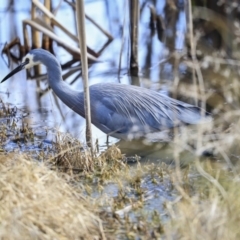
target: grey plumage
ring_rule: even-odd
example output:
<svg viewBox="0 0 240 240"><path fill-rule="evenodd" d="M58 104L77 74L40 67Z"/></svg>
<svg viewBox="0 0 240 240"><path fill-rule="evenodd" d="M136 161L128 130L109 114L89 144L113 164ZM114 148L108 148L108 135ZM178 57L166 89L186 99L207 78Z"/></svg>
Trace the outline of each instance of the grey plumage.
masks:
<svg viewBox="0 0 240 240"><path fill-rule="evenodd" d="M115 83L101 83L90 86L91 113L92 123L102 131L111 136L122 139L130 139L144 137L146 134L159 132L183 124L196 124L202 119L201 112L199 108L171 98L152 90L134 86ZM42 49L34 49L27 54L24 60L22 69L29 67L40 62L44 64L47 68L49 84L58 97L70 108L83 117L85 117L83 92L74 90L66 83L62 79L60 65L54 56L48 52ZM2 81L4 81L11 76L10 72ZM28 59L31 63L25 63ZM33 62L29 60L32 56ZM14 70L15 71L12 75L18 71Z"/></svg>

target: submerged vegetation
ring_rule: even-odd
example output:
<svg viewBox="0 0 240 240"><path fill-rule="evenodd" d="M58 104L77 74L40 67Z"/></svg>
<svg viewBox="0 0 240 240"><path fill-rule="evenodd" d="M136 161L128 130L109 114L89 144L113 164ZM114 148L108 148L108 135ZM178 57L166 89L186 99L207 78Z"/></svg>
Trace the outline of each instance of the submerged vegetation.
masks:
<svg viewBox="0 0 240 240"><path fill-rule="evenodd" d="M240 109L239 58L239 5L237 1L185 1L169 0L160 10L159 1L132 1L130 15L131 54L126 46L126 16L116 21L115 16L111 20L111 11L107 11L109 15L110 28L114 34L117 22L121 31L118 63L114 50L110 66L117 69L115 77L120 80L125 68L129 68L131 82L136 85L150 86L149 78L153 83L151 87L157 90L166 89L171 96L207 109L213 117L212 121L202 125L181 127L173 130L174 138L162 143L151 143L144 141L127 142L121 141L102 151L96 141L94 151L90 152L83 143L70 135L47 127L43 128L40 135L27 119L27 112L1 100L0 107L0 239L234 239L240 239L240 203L238 198L240 185L239 148L240 139L239 124ZM70 54L72 59L62 65L64 70L68 69L63 75L64 80L77 73L71 84L80 76L79 50L53 33L56 25L76 43L78 39L67 30L47 9L51 10L51 1L45 1L44 18L34 17L40 1L33 1L32 19L22 21L25 32L23 46L18 38L5 45L1 52L16 62L32 47L43 47L53 52L53 41ZM98 51L88 48L90 63L100 57L115 38L87 15L87 19L108 39ZM145 40L139 42L140 48L146 50L146 57L138 58L138 38ZM145 31L139 38L134 25L137 21ZM38 81L38 97L43 98L48 89L42 89ZM186 33L179 26L185 22L180 20L183 14L188 24ZM153 49L165 44L160 58ZM74 1L63 1L66 5L75 11ZM106 1L108 10L114 9L118 5L110 6L115 1ZM37 67L34 71L34 77L38 77L42 70ZM142 68L142 80L135 75ZM32 38L27 34L27 26L31 28ZM42 44L39 40L39 31L42 35ZM131 55L132 61L123 61ZM53 136L51 140L46 140L49 135ZM77 127L74 122L73 127L75 132ZM160 80L156 83L155 75ZM12 49L18 47L18 52ZM29 39L33 40L31 45Z"/></svg>

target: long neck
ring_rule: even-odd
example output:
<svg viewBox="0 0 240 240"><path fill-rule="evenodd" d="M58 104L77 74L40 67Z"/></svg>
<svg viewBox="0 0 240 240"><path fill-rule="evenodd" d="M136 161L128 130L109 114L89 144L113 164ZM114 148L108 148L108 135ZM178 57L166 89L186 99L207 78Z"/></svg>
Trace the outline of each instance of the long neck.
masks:
<svg viewBox="0 0 240 240"><path fill-rule="evenodd" d="M83 92L73 90L69 85L62 80L61 71L61 69L59 65L55 65L54 67L48 67L47 72L48 70L48 78L49 84L52 89L54 92L61 100L64 103L70 108L82 116L85 117L84 106L84 101Z"/></svg>

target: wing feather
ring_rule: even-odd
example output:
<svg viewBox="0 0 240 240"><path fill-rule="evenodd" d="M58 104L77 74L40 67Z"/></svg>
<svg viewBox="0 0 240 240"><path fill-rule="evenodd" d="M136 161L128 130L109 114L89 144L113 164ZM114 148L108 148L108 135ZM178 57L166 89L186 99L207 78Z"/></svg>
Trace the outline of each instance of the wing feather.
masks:
<svg viewBox="0 0 240 240"><path fill-rule="evenodd" d="M168 97L155 91L139 87L128 85L113 83L103 83L90 86L91 102L93 106L92 115L93 123L102 130L107 133L112 132L125 133L131 131L135 125L138 133L143 135L146 133L159 131L174 127L179 124L197 124L201 118L202 119L200 108L190 105Z"/></svg>

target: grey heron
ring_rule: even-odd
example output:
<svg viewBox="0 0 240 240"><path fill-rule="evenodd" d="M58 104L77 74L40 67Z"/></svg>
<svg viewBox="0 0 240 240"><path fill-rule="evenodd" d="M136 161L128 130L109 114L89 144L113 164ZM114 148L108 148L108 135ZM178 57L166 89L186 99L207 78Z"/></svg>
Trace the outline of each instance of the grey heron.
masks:
<svg viewBox="0 0 240 240"><path fill-rule="evenodd" d="M182 124L197 124L203 117L201 114L201 109L195 106L171 98L156 91L136 86L128 85L117 83L99 83L90 86L91 114L91 121L95 126L105 133L116 138L127 140L142 138L147 134L152 133L157 133L167 129L171 129ZM54 55L47 51L42 49L33 49L23 59L21 64L8 74L1 82L3 82L21 70L30 68L41 63L46 66L47 70L48 80L50 86L57 96L71 109L83 117L85 117L84 104L84 93L73 89L62 79L61 72L61 67Z"/></svg>

